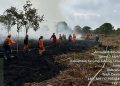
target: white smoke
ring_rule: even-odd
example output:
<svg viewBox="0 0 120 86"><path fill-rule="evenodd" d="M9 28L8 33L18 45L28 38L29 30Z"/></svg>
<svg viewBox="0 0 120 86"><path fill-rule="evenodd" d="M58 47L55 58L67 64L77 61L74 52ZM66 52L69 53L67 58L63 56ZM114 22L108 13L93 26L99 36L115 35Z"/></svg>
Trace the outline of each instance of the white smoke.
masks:
<svg viewBox="0 0 120 86"><path fill-rule="evenodd" d="M67 37L74 32L72 30L65 21L60 21L62 22L58 22L56 26L56 31L57 35L61 34L62 36L63 34L66 35Z"/></svg>

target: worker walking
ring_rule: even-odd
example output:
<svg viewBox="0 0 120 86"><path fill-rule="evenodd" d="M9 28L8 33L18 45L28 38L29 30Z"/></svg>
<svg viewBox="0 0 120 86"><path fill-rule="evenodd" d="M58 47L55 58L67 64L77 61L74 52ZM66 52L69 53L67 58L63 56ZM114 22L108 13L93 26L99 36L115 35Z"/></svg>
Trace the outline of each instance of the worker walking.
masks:
<svg viewBox="0 0 120 86"><path fill-rule="evenodd" d="M68 38L69 42L72 42L73 39L71 33Z"/></svg>
<svg viewBox="0 0 120 86"><path fill-rule="evenodd" d="M61 45L62 41L62 36L63 35L59 34L59 42Z"/></svg>
<svg viewBox="0 0 120 86"><path fill-rule="evenodd" d="M97 42L99 42L99 37L100 36L96 35L95 40Z"/></svg>
<svg viewBox="0 0 120 86"><path fill-rule="evenodd" d="M11 46L15 44L15 41L11 38L11 34L9 34L5 40L4 43L4 47L5 55L5 59L10 59L11 56L12 58L11 53L12 53Z"/></svg>
<svg viewBox="0 0 120 86"><path fill-rule="evenodd" d="M73 42L77 41L76 40L76 34L73 34Z"/></svg>
<svg viewBox="0 0 120 86"><path fill-rule="evenodd" d="M40 55L45 51L43 39L43 36L40 36L39 40L38 44L39 42L39 53Z"/></svg>
<svg viewBox="0 0 120 86"><path fill-rule="evenodd" d="M63 41L66 41L66 35L64 33L62 36Z"/></svg>
<svg viewBox="0 0 120 86"><path fill-rule="evenodd" d="M63 39L61 34L59 34L59 48L61 48Z"/></svg>
<svg viewBox="0 0 120 86"><path fill-rule="evenodd" d="M53 46L56 46L57 40L55 33L54 32L50 39L51 40L52 38L52 42Z"/></svg>
<svg viewBox="0 0 120 86"><path fill-rule="evenodd" d="M26 35L24 41L24 51L27 52L29 48L29 41L28 43L29 40L28 35Z"/></svg>

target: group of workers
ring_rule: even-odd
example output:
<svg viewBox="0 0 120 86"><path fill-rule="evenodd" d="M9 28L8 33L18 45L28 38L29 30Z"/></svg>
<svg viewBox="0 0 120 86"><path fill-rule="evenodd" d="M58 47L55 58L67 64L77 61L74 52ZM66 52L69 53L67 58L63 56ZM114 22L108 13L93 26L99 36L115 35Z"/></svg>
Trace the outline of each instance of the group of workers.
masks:
<svg viewBox="0 0 120 86"><path fill-rule="evenodd" d="M11 46L15 44L16 43L12 38L10 33L5 40L4 42L4 46L5 54L8 55L12 53ZM50 39L51 41L52 39L52 45L55 46L56 46L56 45L58 41L60 45L61 44L63 40L64 41L67 40L66 36L64 33L63 35L59 34L59 38L57 39L56 35L54 32ZM38 41L38 48L39 54L42 54L45 50L43 39L43 35L42 37L41 35ZM23 49L25 52L29 50L29 38L27 34L24 39L24 48ZM68 41L71 42L75 42L76 38L76 34L71 35L71 33L68 37ZM96 36L96 41L100 40L99 39L99 36Z"/></svg>
<svg viewBox="0 0 120 86"><path fill-rule="evenodd" d="M63 34L59 34L59 36L58 41L61 45L62 41L66 41L67 39L65 34L61 35ZM52 43L55 47L57 42L57 38L54 32L50 39L51 40L52 38ZM71 42L75 41L76 39L76 34L73 34L73 36L70 34L68 38L68 41Z"/></svg>

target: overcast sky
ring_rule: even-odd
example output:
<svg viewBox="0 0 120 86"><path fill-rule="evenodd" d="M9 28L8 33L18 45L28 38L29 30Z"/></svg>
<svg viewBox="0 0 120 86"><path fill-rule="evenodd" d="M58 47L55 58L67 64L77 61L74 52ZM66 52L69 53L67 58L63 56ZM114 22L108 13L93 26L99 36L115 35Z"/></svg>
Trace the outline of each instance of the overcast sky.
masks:
<svg viewBox="0 0 120 86"><path fill-rule="evenodd" d="M62 11L63 15L64 15L69 23L70 25L71 23L73 27L75 24L82 25L80 26L88 25L94 28L95 27L97 27L105 22L109 22L113 24L116 27L120 27L120 0L66 0L65 4L64 1L65 0L62 0L61 5L60 4Z"/></svg>
<svg viewBox="0 0 120 86"><path fill-rule="evenodd" d="M99 27L102 24L106 22L108 22L112 23L115 28L120 27L120 0L31 0L31 3L32 1L34 7L37 8L40 15L43 14L45 15L45 22L41 24L41 28L44 24L44 27L48 27L47 26L52 30L54 30L55 27L54 27L57 22L62 21L66 21L71 28L72 28L76 25L80 25L82 27L86 25L91 26L93 28ZM10 6L15 6L19 9L22 9L22 7L25 3L25 0L0 0L0 14L4 14L3 13L5 9L10 8Z"/></svg>

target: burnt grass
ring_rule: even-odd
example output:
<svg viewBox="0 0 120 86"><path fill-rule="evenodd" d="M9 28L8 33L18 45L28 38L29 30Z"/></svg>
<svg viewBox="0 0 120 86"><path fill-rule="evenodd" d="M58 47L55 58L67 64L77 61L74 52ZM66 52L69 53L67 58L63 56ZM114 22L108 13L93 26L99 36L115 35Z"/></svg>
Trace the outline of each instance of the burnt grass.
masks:
<svg viewBox="0 0 120 86"><path fill-rule="evenodd" d="M61 55L59 54L74 52L72 51L79 52L83 52L90 48L91 47L98 44L91 40L80 40L73 43L73 42L64 41L62 44L57 43L57 45L56 47L52 46L52 45L51 41L45 41L45 45L46 51L42 54L44 55L39 55L37 47L38 47L38 45L37 41L33 40L30 40L29 44L30 46L30 51L25 53L25 52L22 51L23 47L23 43L21 40L19 43L19 52L13 51L12 55L16 56L15 57L8 60L4 60L4 78L5 86L23 86L24 83L43 82L42 81L50 79L54 77L62 71L66 69L66 66L62 64L55 62L55 60L54 56ZM14 50L16 50L16 45L11 48ZM3 49L1 49L1 52L3 52ZM2 53L1 55L3 55Z"/></svg>

